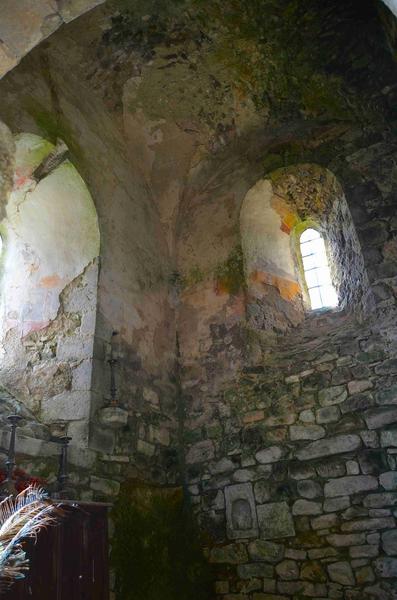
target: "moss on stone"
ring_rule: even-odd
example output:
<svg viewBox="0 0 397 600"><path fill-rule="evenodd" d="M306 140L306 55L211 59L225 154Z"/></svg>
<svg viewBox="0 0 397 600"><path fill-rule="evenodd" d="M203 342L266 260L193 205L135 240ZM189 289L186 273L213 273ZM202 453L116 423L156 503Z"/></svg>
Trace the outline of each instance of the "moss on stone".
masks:
<svg viewBox="0 0 397 600"><path fill-rule="evenodd" d="M118 500L112 512L115 528L115 533L112 545L111 560L116 573L116 597L121 600L210 600L212 593L211 573L201 550L199 534L184 501L181 488L158 488L130 481L123 486Z"/></svg>
<svg viewBox="0 0 397 600"><path fill-rule="evenodd" d="M246 288L244 269L243 254L241 245L237 245L232 251L226 261L217 266L214 273L218 288L224 292L235 295Z"/></svg>

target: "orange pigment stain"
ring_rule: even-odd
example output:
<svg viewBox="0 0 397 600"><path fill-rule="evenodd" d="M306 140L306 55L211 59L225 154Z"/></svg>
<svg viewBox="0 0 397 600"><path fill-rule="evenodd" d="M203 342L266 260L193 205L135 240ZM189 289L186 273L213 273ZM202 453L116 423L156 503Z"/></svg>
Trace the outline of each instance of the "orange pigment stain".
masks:
<svg viewBox="0 0 397 600"><path fill-rule="evenodd" d="M271 201L271 205L273 209L277 212L281 219L281 224L280 229L285 233L289 235L294 226L300 221L296 213L294 213L285 201L281 198L277 196L273 196Z"/></svg>
<svg viewBox="0 0 397 600"><path fill-rule="evenodd" d="M58 287L63 282L61 278L56 274L53 275L45 277L42 278L39 283L41 287L47 288L50 289L56 287Z"/></svg>
<svg viewBox="0 0 397 600"><path fill-rule="evenodd" d="M254 271L250 277L252 282L261 284L270 285L277 288L282 298L288 301L292 301L300 292L300 285L295 281L287 279L271 273L259 271Z"/></svg>

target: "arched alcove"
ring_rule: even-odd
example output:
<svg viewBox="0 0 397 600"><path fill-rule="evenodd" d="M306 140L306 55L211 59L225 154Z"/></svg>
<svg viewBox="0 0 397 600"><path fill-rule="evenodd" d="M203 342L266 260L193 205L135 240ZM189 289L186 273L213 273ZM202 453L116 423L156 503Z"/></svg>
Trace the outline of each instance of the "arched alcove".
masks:
<svg viewBox="0 0 397 600"><path fill-rule="evenodd" d="M303 164L276 170L266 178L259 181L248 191L243 202L240 215L240 227L246 279L248 291L248 317L250 324L257 328L281 331L300 322L310 308L300 256L299 237L303 230L311 224L318 229L325 242L333 285L337 292L339 308L357 311L365 310L368 300L368 283L360 246L343 190L334 175L328 170L312 164Z"/></svg>
<svg viewBox="0 0 397 600"><path fill-rule="evenodd" d="M2 384L19 397L38 419L47 424L69 424L69 434L79 434L87 442L90 405L92 360L96 313L99 245L99 231L96 210L87 187L74 166L63 154L57 154L53 144L37 135L24 133L15 136L14 185L6 206L6 216L0 225L3 244L1 260L0 309L0 375Z"/></svg>

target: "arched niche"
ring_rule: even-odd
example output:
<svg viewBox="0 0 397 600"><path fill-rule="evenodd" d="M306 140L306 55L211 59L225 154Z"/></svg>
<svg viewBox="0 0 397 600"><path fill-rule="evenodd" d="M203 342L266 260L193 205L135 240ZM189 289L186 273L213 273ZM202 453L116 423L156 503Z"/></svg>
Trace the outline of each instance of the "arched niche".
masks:
<svg viewBox="0 0 397 600"><path fill-rule="evenodd" d="M0 381L15 395L44 423L69 425L69 434L82 436L87 441L90 404L92 360L96 313L98 265L100 238L96 210L88 189L75 167L66 157L37 176L37 167L54 154L54 145L37 135L23 133L15 136L14 184L6 206L6 215L0 227L3 243L1 258L0 301Z"/></svg>
<svg viewBox="0 0 397 600"><path fill-rule="evenodd" d="M299 256L299 234L309 225L318 228L325 240L332 278L339 300L338 308L361 312L366 309L368 302L368 282L360 247L352 219L342 188L334 175L327 169L311 164L302 164L276 170L264 179L260 180L248 191L243 202L240 215L240 228L248 296L247 312L250 324L256 328L283 331L303 320L309 308Z"/></svg>

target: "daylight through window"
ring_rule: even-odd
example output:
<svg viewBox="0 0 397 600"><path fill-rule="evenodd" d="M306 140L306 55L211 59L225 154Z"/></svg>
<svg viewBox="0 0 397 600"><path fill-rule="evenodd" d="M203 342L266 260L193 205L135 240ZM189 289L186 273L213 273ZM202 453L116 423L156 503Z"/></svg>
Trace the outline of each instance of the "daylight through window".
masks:
<svg viewBox="0 0 397 600"><path fill-rule="evenodd" d="M304 273L312 310L317 309L338 306L338 300L336 292L332 284L327 258L324 241L319 232L312 228L308 228L302 234L300 238L300 247L303 264Z"/></svg>

